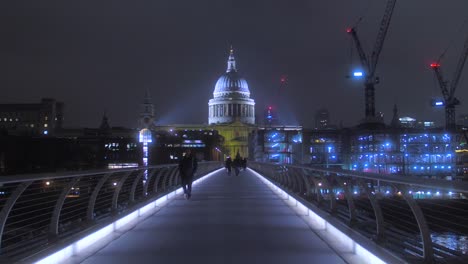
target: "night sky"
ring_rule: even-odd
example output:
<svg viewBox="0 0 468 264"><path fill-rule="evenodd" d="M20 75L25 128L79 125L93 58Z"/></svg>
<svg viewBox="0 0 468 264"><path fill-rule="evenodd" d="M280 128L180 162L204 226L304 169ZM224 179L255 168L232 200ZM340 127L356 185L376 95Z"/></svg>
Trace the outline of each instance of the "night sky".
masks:
<svg viewBox="0 0 468 264"><path fill-rule="evenodd" d="M233 44L239 72L247 79L251 93L251 98L255 99L257 116L261 117L265 106L277 100L285 123L312 127L315 113L321 107L329 108L333 124L342 121L345 126L355 125L364 115L364 91L362 82L345 78L359 62L354 46L345 29L363 17L357 28L367 54L373 46L386 3L384 0L329 0L323 1L301 0L218 0L182 1L178 0L98 1L62 1L3 1L0 5L0 103L36 103L43 97L52 97L65 103L65 127L97 127L105 110L112 126L136 127L139 110L146 88L150 91L159 123L207 123L208 106L217 78L225 72L229 46ZM447 79L451 79L463 44L468 34L468 0L421 0L405 1L401 0L397 2L377 71L381 82L376 88L376 111L385 112L385 122L390 123L394 103L398 104L400 116L410 116L420 119L432 119L443 125L443 109L431 109L429 102L432 97L441 95L433 73L427 65L448 49L441 63ZM455 94L463 104L457 108L457 114L468 114L468 64ZM280 88L279 80L282 74L288 76L287 87Z"/></svg>

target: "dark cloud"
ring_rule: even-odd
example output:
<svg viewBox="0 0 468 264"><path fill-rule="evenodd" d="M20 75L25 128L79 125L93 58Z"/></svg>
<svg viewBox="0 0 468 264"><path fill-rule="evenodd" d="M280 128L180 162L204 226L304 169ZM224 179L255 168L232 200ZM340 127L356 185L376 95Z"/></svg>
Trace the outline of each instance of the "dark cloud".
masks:
<svg viewBox="0 0 468 264"><path fill-rule="evenodd" d="M354 124L364 116L364 94L362 85L344 77L358 61L354 47L344 30L362 17L358 30L367 52L373 45L386 1L359 0L349 1L276 0L272 1L236 0L184 1L176 0L154 1L114 1L8 1L0 5L0 82L2 102L36 102L42 97L53 97L66 103L66 126L98 126L102 112L107 111L112 125L135 126L145 89L150 90L160 121L175 123L207 123L207 104L212 95L216 80L225 70L229 45L234 44L239 71L247 78L260 117L264 107L276 98L281 98L285 116L292 121L311 127L315 111L323 107L328 108L335 123ZM377 110L385 112L388 123L394 103L398 104L401 115L411 115L420 119L443 120L443 112L429 108L430 97L441 95L427 64L449 47L443 63L447 78L451 78L463 43L468 33L468 25L460 29L467 16L468 2L464 0L443 1L429 0L398 1L378 68L378 74L382 81L376 89ZM468 66L456 92L462 103L457 113L468 113L468 108L464 98L468 98ZM288 74L288 86L280 88L279 79L282 74Z"/></svg>

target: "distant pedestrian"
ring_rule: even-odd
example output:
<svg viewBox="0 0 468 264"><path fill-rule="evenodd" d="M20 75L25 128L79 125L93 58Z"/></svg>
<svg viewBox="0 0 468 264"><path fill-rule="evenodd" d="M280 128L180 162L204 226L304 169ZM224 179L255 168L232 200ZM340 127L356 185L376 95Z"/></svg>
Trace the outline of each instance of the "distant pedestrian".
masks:
<svg viewBox="0 0 468 264"><path fill-rule="evenodd" d="M225 167L228 173L228 175L231 175L232 161L231 157L227 157L225 163Z"/></svg>
<svg viewBox="0 0 468 264"><path fill-rule="evenodd" d="M185 199L190 199L191 197L192 183L194 175L197 169L198 164L196 159L194 155L192 154L190 149L187 149L184 154L179 163L179 171L181 179Z"/></svg>
<svg viewBox="0 0 468 264"><path fill-rule="evenodd" d="M233 164L236 176L238 176L240 172L240 169L242 165L242 159L239 153L238 152L233 162Z"/></svg>
<svg viewBox="0 0 468 264"><path fill-rule="evenodd" d="M247 160L244 156L244 158L242 158L242 167L245 172L247 165Z"/></svg>

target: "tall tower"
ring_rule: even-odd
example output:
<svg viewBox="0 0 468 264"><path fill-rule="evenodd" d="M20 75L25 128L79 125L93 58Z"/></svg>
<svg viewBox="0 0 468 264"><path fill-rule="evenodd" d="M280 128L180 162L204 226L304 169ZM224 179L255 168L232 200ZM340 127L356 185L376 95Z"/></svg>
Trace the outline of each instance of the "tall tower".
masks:
<svg viewBox="0 0 468 264"><path fill-rule="evenodd" d="M150 95L148 89L146 89L145 94L144 101L141 105L140 115L139 122L139 128L142 129L144 128L151 129L153 128L155 119L154 116L154 105L152 104Z"/></svg>
<svg viewBox="0 0 468 264"><path fill-rule="evenodd" d="M209 124L226 124L238 121L244 124L255 124L255 101L250 98L250 91L246 80L240 76L237 69L234 55L234 51L231 47L227 63L227 71L217 80L213 94L214 98L209 100L209 115L208 119Z"/></svg>

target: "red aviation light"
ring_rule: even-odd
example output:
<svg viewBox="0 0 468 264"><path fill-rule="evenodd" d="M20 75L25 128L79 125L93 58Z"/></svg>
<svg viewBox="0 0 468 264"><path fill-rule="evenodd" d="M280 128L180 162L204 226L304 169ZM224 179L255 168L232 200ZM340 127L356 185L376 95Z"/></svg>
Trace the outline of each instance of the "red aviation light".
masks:
<svg viewBox="0 0 468 264"><path fill-rule="evenodd" d="M436 68L440 67L440 64L438 63L431 63L430 66L432 68Z"/></svg>
<svg viewBox="0 0 468 264"><path fill-rule="evenodd" d="M346 31L347 33L351 33L353 29L351 28L347 28Z"/></svg>

